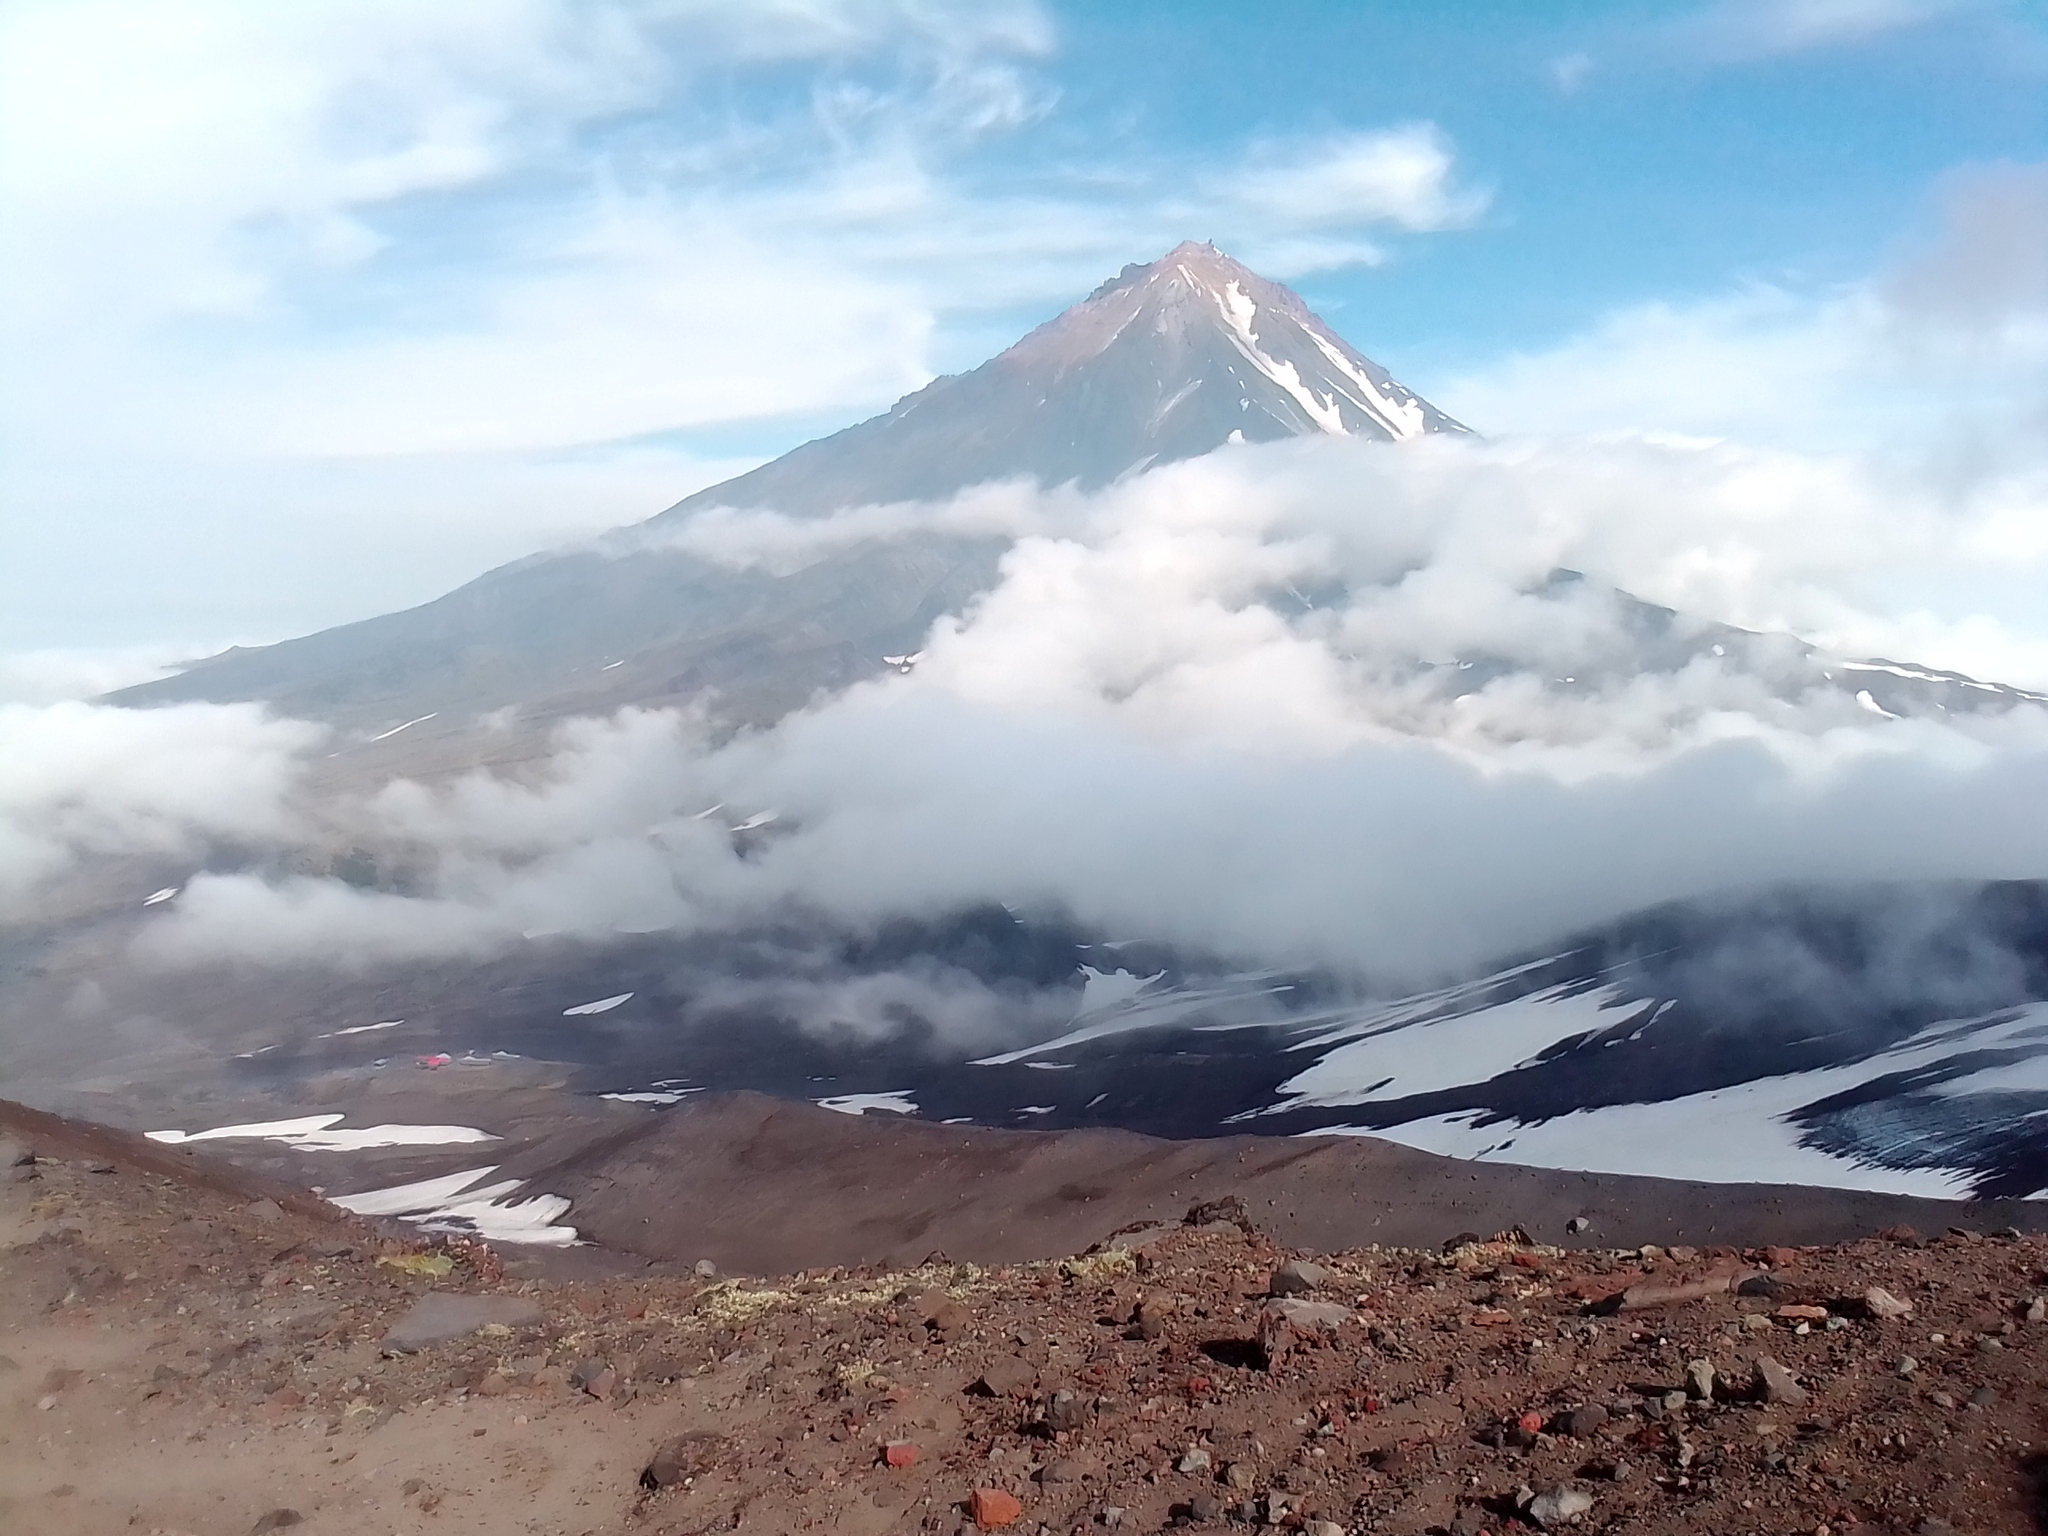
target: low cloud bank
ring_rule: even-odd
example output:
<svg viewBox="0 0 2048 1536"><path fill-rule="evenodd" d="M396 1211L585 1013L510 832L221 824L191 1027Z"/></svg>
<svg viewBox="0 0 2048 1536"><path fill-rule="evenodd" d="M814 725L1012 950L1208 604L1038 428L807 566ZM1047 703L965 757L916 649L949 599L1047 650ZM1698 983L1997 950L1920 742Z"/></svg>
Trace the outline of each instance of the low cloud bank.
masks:
<svg viewBox="0 0 2048 1536"><path fill-rule="evenodd" d="M37 889L88 856L110 854L196 855L211 838L277 844L304 829L290 802L306 755L326 735L323 726L270 718L253 705L188 705L154 711L127 711L65 701L48 707L0 703L0 920L32 917Z"/></svg>
<svg viewBox="0 0 2048 1536"><path fill-rule="evenodd" d="M1112 938L1149 938L1251 961L1324 966L1393 983L1459 969L1655 901L1780 880L2019 877L2048 873L2048 714L2033 705L1983 716L1884 719L1840 687L1814 685L1791 639L1717 655L1705 618L1670 621L1679 660L1644 663L1643 610L1618 588L1755 625L1836 615L1845 631L1888 623L1867 589L1874 573L1966 539L1981 506L1943 502L1831 462L1641 443L1378 450L1319 442L1223 453L1087 496L996 486L939 508L869 509L813 523L726 512L683 531L700 555L792 568L857 544L979 532L1011 541L997 588L931 633L921 661L750 735L721 742L689 713L633 710L563 726L540 773L390 785L362 802L312 804L294 790L318 730L245 710L44 712L43 739L81 742L27 790L9 785L17 891L84 850L189 845L209 833L367 849L369 879L200 873L142 941L153 960L347 964L494 953L532 937L733 931L800 911L852 930L992 901L1066 915ZM788 1007L886 1020L890 1001L817 994ZM1460 681L1477 656L1489 681Z"/></svg>

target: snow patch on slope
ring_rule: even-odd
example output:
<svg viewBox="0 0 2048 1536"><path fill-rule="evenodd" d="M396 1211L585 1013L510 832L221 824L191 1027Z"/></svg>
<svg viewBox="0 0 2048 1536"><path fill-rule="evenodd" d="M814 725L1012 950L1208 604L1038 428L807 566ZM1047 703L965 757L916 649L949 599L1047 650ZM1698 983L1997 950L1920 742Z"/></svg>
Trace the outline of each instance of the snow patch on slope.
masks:
<svg viewBox="0 0 2048 1536"><path fill-rule="evenodd" d="M1351 1105L1404 1098L1482 1082L1526 1064L1547 1049L1574 1037L1625 1021L1612 1010L1633 1005L1645 1016L1655 1005L1631 998L1617 985L1588 990L1581 984L1566 984L1462 1015L1419 1022L1411 1008L1364 1027L1360 1038L1329 1051L1318 1063L1280 1085L1277 1110Z"/></svg>
<svg viewBox="0 0 2048 1536"><path fill-rule="evenodd" d="M523 1200L509 1199L524 1183L516 1178L478 1187L478 1182L497 1170L494 1165L406 1184L350 1195L329 1197L332 1204L359 1215L396 1217L429 1231L470 1234L493 1242L541 1246L571 1246L577 1242L576 1228L558 1224L572 1202L557 1195L536 1195Z"/></svg>
<svg viewBox="0 0 2048 1536"><path fill-rule="evenodd" d="M1318 398L1301 381L1298 371L1292 363L1272 358L1260 346L1251 324L1257 312L1256 305L1233 280L1219 296L1219 303L1237 349L1267 379L1288 393L1319 428L1332 436L1349 436L1333 397Z"/></svg>
<svg viewBox="0 0 2048 1536"><path fill-rule="evenodd" d="M218 1140L257 1139L274 1141L298 1150L312 1152L340 1152L392 1147L468 1144L499 1139L494 1134L472 1127L445 1125L411 1125L389 1124L350 1129L341 1128L342 1114L332 1113L279 1121L239 1124L190 1133L173 1129L145 1132L148 1139L171 1145Z"/></svg>

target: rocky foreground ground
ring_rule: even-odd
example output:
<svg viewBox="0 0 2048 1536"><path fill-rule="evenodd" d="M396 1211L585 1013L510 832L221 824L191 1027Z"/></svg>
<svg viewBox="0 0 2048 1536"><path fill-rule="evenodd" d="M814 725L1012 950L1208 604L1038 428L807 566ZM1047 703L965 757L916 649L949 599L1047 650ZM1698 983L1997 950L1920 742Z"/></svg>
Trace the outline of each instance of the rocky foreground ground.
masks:
<svg viewBox="0 0 2048 1536"><path fill-rule="evenodd" d="M761 1282L702 1273L539 1279L481 1245L356 1224L308 1199L253 1198L249 1183L67 1145L13 1145L0 1163L0 1530L31 1532L318 1533L1074 1532L1255 1529L1347 1532L1982 1532L2042 1530L2048 1239L2014 1235L1892 1231L1828 1249L1561 1251L1506 1234L1430 1248L1306 1255L1279 1250L1229 1203L1120 1237L1074 1259L983 1268L933 1258L911 1269L829 1269Z"/></svg>

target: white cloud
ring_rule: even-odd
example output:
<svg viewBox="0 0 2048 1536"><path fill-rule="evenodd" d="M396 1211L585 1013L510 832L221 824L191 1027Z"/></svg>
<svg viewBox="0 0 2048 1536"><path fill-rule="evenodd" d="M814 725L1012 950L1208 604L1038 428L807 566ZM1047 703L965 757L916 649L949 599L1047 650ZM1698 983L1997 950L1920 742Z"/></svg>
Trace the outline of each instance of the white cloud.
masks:
<svg viewBox="0 0 2048 1536"><path fill-rule="evenodd" d="M1341 134L1315 140L1270 142L1253 147L1244 164L1216 190L1263 217L1279 231L1389 225L1410 230L1438 230L1466 225L1483 213L1490 194L1456 184L1456 156L1445 134L1435 124L1419 123L1373 132Z"/></svg>
<svg viewBox="0 0 2048 1536"><path fill-rule="evenodd" d="M195 855L209 838L228 837L275 842L305 829L290 803L304 756L324 738L324 729L304 722L271 720L255 705L191 705L153 711L122 711L79 703L38 706L0 703L0 917L18 920L34 911L31 899L37 888L87 855Z"/></svg>
<svg viewBox="0 0 2048 1536"><path fill-rule="evenodd" d="M47 704L84 699L168 675L178 663L193 659L188 651L159 644L127 647L59 648L0 653L0 704Z"/></svg>
<svg viewBox="0 0 2048 1536"><path fill-rule="evenodd" d="M1581 50L1552 59L1548 67L1552 81L1561 93L1568 96L1576 94L1591 76L1595 67L1592 57Z"/></svg>
<svg viewBox="0 0 2048 1536"><path fill-rule="evenodd" d="M1780 506L1793 486L1817 506L1864 506L1861 521L1826 520L1844 549L1862 551L1861 617L1807 610L1779 615L1846 648L1923 658L1982 675L2039 683L2048 679L2048 613L2041 601L2048 533L2048 193L2040 167L2008 165L1958 171L1943 182L1935 227L1889 270L1826 293L1757 286L1689 302L1632 307L1547 350L1507 357L1433 392L1445 409L1497 432L1566 438L1615 434L1725 444L1764 451L1752 461L1780 466L1759 485L1760 506Z"/></svg>
<svg viewBox="0 0 2048 1536"><path fill-rule="evenodd" d="M385 851L395 878L380 892L230 873L196 879L148 940L156 959L354 959L495 951L530 936L732 929L805 912L858 926L991 900L1062 908L1101 928L1258 958L1412 972L1459 966L1641 904L1757 880L2022 875L2048 854L2025 808L2048 786L2048 717L2036 709L1942 725L1877 720L1845 695L1704 657L1677 671L1643 673L1630 618L1604 582L1729 618L1816 617L1900 637L1864 590L1872 572L1968 546L1974 503L1949 504L1830 461L1725 447L1429 443L1411 451L1319 440L1234 451L1163 469L1092 496L993 489L949 507L858 512L810 526L763 518L706 519L703 549L784 568L868 540L971 525L1019 534L997 589L960 619L936 625L918 666L722 746L673 713L639 712L565 728L546 767L517 776L392 786L329 834ZM1508 673L1456 704L1416 665L1478 654L1512 661ZM780 815L743 857L723 827L769 809ZM1556 565L1587 571L1585 584L1542 589ZM869 1018L850 998L814 1002Z"/></svg>
<svg viewBox="0 0 2048 1536"><path fill-rule="evenodd" d="M1725 0L1676 24L1675 33L1691 49L1703 48L1728 59L1769 58L1858 43L1930 24L1974 7L1976 0Z"/></svg>
<svg viewBox="0 0 2048 1536"><path fill-rule="evenodd" d="M2048 165L2005 163L1961 168L1944 178L1936 191L1941 220L1933 237L1881 284L1881 292L1903 326L1922 336L1931 331L1952 330L1981 345L1987 333L2012 345L2030 337L2036 362L2048 357L2042 334L2048 323Z"/></svg>

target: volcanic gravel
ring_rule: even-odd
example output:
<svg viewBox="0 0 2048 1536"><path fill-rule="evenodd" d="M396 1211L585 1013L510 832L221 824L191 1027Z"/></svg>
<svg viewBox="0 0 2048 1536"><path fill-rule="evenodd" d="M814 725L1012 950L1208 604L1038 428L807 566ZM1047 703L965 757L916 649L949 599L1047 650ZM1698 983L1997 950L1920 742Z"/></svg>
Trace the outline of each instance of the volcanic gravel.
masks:
<svg viewBox="0 0 2048 1536"><path fill-rule="evenodd" d="M1309 1256L1277 1248L1229 1201L1060 1261L836 1269L741 1281L692 1270L629 1278L510 1279L502 1254L456 1236L428 1241L251 1194L246 1183L54 1147L10 1146L0 1204L0 1527L45 1532L532 1532L1281 1530L1410 1533L1556 1529L1666 1532L2024 1531L2040 1529L2048 1239L1895 1230L1831 1248L1561 1252L1509 1232L1426 1250L1378 1248Z"/></svg>

